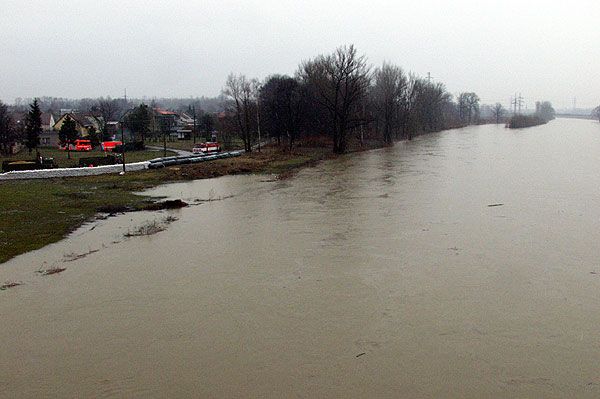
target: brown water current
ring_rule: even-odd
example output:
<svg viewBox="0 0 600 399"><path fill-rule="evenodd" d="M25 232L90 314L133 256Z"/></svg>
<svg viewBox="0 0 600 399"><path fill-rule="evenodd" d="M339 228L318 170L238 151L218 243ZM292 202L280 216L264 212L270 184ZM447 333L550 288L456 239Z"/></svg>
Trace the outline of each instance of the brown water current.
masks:
<svg viewBox="0 0 600 399"><path fill-rule="evenodd" d="M600 398L600 123L560 119L535 128L512 130L493 125L472 127L419 137L391 148L346 156L305 169L291 179L276 182L268 176L240 176L173 184L149 192L198 204L181 210L127 214L85 225L65 240L0 265L0 281L22 281L24 285L0 292L0 398L84 397L321 398ZM149 221L162 222L168 215L179 218L156 235L123 237ZM42 276L34 271L56 265L68 268L58 275Z"/></svg>

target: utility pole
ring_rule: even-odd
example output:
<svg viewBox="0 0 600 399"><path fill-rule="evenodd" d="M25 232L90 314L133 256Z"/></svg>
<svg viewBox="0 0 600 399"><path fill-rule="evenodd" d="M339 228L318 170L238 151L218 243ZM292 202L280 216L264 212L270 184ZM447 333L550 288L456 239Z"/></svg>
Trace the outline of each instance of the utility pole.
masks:
<svg viewBox="0 0 600 399"><path fill-rule="evenodd" d="M523 98L519 92L518 97L516 93L515 92L515 96L511 99L511 107L512 105L514 111L512 112L516 115L521 113L521 109L523 104L524 104Z"/></svg>
<svg viewBox="0 0 600 399"><path fill-rule="evenodd" d="M521 93L519 93L518 101L518 105L519 115L521 112L521 108L523 104L523 96L522 98Z"/></svg>
<svg viewBox="0 0 600 399"><path fill-rule="evenodd" d="M192 106L193 114L193 142L195 145L196 141L196 114L195 105Z"/></svg>
<svg viewBox="0 0 600 399"><path fill-rule="evenodd" d="M121 143L122 154L121 152L122 158L122 172L124 175L126 171L125 154L125 145L124 136L123 121L121 121L121 127L120 125L121 131L121 139L122 145Z"/></svg>
<svg viewBox="0 0 600 399"><path fill-rule="evenodd" d="M171 126L171 122L170 118L168 119L166 119L166 128L163 133L163 149L164 151L163 154L165 158L167 155L167 145L166 143L167 131L170 135Z"/></svg>
<svg viewBox="0 0 600 399"><path fill-rule="evenodd" d="M513 109L513 115L516 115L517 113L517 96L515 92L514 98L513 96L511 99L511 106Z"/></svg>
<svg viewBox="0 0 600 399"><path fill-rule="evenodd" d="M121 151L122 161L122 172L120 172L124 175L126 171L125 150L126 146L125 144L124 133L124 129L123 125L127 115L128 114L130 110L128 109L120 119L119 121L121 133L121 145L122 153ZM125 106L127 106L127 101L126 88L124 94Z"/></svg>
<svg viewBox="0 0 600 399"><path fill-rule="evenodd" d="M257 97L257 120L258 140L258 151L260 154L261 150L261 139L260 120L260 94L258 94Z"/></svg>
<svg viewBox="0 0 600 399"><path fill-rule="evenodd" d="M433 78L434 77L432 77L430 72L428 72L427 75L427 79L428 83L432 83L431 82Z"/></svg>
<svg viewBox="0 0 600 399"><path fill-rule="evenodd" d="M125 151L126 148L124 136L124 124L128 114L130 113L131 109L128 109L119 120L119 122L121 133L121 146L122 166L122 170L121 174L125 174L126 170Z"/></svg>

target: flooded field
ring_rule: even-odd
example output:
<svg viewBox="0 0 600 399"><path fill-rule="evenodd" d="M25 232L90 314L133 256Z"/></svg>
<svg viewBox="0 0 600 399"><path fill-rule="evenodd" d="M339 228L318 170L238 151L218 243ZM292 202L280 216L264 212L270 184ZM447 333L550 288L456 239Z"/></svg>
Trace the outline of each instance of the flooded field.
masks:
<svg viewBox="0 0 600 399"><path fill-rule="evenodd" d="M0 291L0 397L201 397L206 398L287 397L468 398L563 397L596 398L600 396L600 126L592 121L558 119L544 126L512 131L500 126L477 126L420 137L411 142L322 163L282 182L267 176L241 176L166 185L150 191L154 195L182 199L195 205L180 210L126 214L85 225L65 240L0 265L0 283L19 280L23 285ZM132 233L149 224L162 226L156 234L138 236ZM54 267L67 268L61 273L45 276L36 272Z"/></svg>

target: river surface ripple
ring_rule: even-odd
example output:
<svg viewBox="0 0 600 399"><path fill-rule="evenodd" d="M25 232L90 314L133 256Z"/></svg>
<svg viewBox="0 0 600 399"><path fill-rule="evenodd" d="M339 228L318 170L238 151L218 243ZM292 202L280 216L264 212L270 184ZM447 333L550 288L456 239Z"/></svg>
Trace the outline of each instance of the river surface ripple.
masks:
<svg viewBox="0 0 600 399"><path fill-rule="evenodd" d="M83 226L65 240L0 264L0 281L22 281L25 285L0 292L0 397L207 397L309 397L469 398L564 397L596 398L600 396L600 124L592 121L558 119L544 126L514 131L492 125L471 127L423 136L390 148L347 156L306 169L290 180L276 181L266 176L239 176L173 184L151 189L150 194L183 199L198 205L176 211L127 214ZM161 221L169 215L178 218L164 231L148 237L123 237L148 221ZM55 265L68 268L59 275L41 276L34 271Z"/></svg>

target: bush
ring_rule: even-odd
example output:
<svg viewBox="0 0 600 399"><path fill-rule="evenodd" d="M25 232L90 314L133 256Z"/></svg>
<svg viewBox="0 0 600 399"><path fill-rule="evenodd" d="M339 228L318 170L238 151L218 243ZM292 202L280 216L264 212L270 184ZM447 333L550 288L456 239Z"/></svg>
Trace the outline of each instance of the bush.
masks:
<svg viewBox="0 0 600 399"><path fill-rule="evenodd" d="M137 141L133 142L125 143L125 150L126 152L131 151L141 151L145 149L145 145L144 142L140 141ZM123 151L123 145L118 145L114 148L113 152L118 153L122 153Z"/></svg>
<svg viewBox="0 0 600 399"><path fill-rule="evenodd" d="M508 126L510 128L522 128L535 126L540 125L547 123L548 122L537 116L525 115L514 115L510 120Z"/></svg>
<svg viewBox="0 0 600 399"><path fill-rule="evenodd" d="M79 160L79 166L82 167L94 166L107 165L111 165L119 163L119 158L114 155L108 155L104 156L101 156L81 158Z"/></svg>

